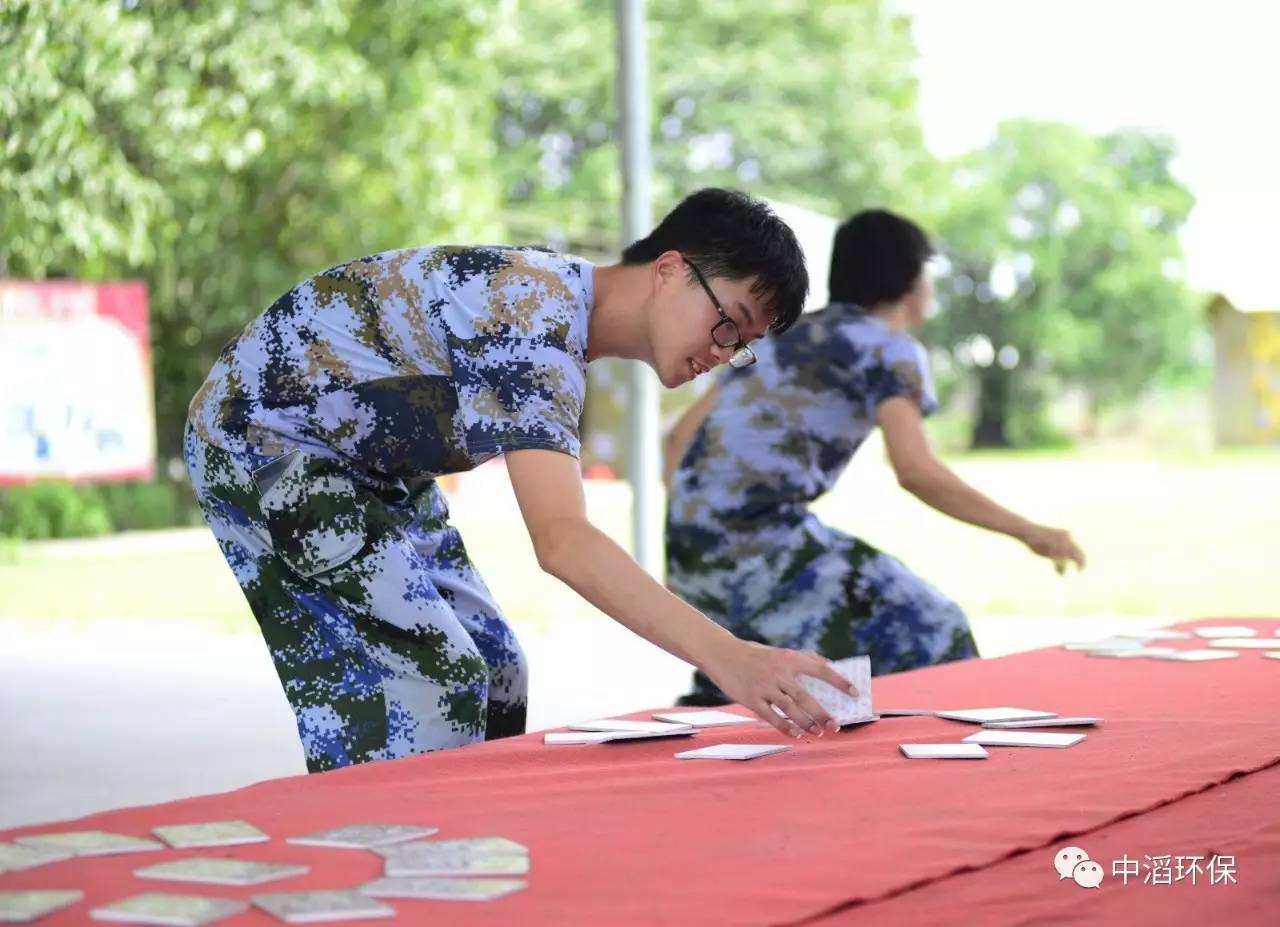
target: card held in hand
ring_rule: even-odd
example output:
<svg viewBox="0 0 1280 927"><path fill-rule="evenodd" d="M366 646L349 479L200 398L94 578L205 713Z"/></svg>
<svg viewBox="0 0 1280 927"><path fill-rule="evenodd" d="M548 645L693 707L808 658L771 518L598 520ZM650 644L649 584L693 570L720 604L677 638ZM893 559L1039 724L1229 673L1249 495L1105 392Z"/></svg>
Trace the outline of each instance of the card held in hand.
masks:
<svg viewBox="0 0 1280 927"><path fill-rule="evenodd" d="M837 672L856 686L859 694L855 697L839 690L827 683L814 677L803 675L797 677L800 683L840 726L873 720L869 656L862 655L831 662Z"/></svg>

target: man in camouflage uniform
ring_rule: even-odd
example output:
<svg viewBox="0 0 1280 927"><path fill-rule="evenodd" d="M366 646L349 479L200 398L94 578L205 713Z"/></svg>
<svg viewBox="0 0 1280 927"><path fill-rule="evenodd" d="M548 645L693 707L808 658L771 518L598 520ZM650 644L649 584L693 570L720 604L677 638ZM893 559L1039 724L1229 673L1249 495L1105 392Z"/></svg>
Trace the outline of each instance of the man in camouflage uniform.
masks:
<svg viewBox="0 0 1280 927"><path fill-rule="evenodd" d="M453 528L436 477L467 470L503 453L541 563L618 620L665 648L715 674L745 702L787 733L820 732L829 719L795 683L796 672L835 676L817 656L751 649L667 594L586 520L576 462L587 361L602 355L645 359L671 387L749 350L746 340L788 326L798 313L808 281L793 234L761 204L729 191L707 190L687 198L649 237L628 248L621 265L598 268L576 258L531 249L486 247L426 247L387 252L333 267L290 289L227 346L190 407L184 448L195 494L262 630L296 719L310 771L443 748L524 732L528 671L519 645ZM711 309L686 266L701 260L733 309Z"/></svg>
<svg viewBox="0 0 1280 927"><path fill-rule="evenodd" d="M965 612L898 560L821 522L808 506L832 488L864 440L881 424L897 474L930 473L928 481L902 480L926 502L964 520L1018 537L1049 557L1074 559L1078 551L1065 533L1036 526L1004 510L964 484L929 454L919 422L937 408L926 352L908 332L920 324L932 293L924 265L931 252L923 232L907 219L879 210L857 214L838 231L832 258L830 306L802 317L785 335L762 342L755 366L726 372L673 430L668 449L667 575L670 589L739 637L775 646L812 649L833 660L868 653L874 676L978 656ZM682 704L716 705L729 699L700 671Z"/></svg>

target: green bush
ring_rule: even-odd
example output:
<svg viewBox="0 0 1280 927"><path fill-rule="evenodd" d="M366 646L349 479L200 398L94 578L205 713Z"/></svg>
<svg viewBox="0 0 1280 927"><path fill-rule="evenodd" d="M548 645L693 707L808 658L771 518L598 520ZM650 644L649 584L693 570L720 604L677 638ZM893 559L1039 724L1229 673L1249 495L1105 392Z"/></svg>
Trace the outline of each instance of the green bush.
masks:
<svg viewBox="0 0 1280 927"><path fill-rule="evenodd" d="M107 484L99 486L79 485L56 481L45 481L0 490L0 539L33 540L97 536L116 531L160 529L193 523L194 504L186 488L170 481Z"/></svg>

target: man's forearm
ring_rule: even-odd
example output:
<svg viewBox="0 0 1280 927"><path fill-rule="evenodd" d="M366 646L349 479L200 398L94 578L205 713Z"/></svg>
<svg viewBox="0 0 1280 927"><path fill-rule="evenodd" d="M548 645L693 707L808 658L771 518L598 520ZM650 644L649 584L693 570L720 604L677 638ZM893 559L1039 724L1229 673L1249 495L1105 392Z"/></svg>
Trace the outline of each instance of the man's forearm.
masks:
<svg viewBox="0 0 1280 927"><path fill-rule="evenodd" d="M632 631L675 656L701 668L713 651L734 639L731 634L671 593L649 575L613 540L588 522L574 520L561 525L548 549L539 552L539 561L547 571L563 581L594 606Z"/></svg>
<svg viewBox="0 0 1280 927"><path fill-rule="evenodd" d="M1017 538L1023 537L1032 523L1008 510L967 484L944 465L937 463L910 479L903 482L904 487L922 501L947 515L970 524Z"/></svg>

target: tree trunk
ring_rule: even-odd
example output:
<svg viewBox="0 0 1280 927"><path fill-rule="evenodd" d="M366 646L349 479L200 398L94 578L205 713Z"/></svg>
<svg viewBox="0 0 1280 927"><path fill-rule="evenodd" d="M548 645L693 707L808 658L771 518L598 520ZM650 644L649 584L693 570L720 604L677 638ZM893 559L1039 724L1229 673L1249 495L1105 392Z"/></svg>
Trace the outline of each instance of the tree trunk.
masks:
<svg viewBox="0 0 1280 927"><path fill-rule="evenodd" d="M1011 380L1010 371L994 363L986 368L979 368L979 390L977 416L972 435L971 445L972 449L987 448L1005 448L1011 446L1006 431L1009 407Z"/></svg>

